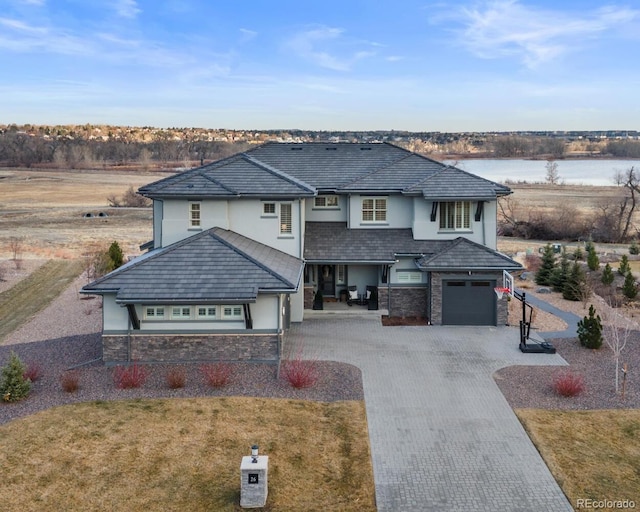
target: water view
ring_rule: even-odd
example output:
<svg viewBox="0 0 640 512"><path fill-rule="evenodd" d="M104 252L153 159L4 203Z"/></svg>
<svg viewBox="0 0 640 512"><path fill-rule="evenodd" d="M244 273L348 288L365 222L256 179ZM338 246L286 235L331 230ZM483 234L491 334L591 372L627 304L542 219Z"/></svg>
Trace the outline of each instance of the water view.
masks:
<svg viewBox="0 0 640 512"><path fill-rule="evenodd" d="M533 182L545 182L547 160L491 159L462 159L455 161L446 161L445 163L454 164L459 168L482 177L498 182L504 182L508 180L515 182L522 181ZM587 159L583 160L556 160L558 174L561 182L568 184L601 185L615 185L614 177L618 171L624 171L633 167L640 171L640 160L608 160Z"/></svg>

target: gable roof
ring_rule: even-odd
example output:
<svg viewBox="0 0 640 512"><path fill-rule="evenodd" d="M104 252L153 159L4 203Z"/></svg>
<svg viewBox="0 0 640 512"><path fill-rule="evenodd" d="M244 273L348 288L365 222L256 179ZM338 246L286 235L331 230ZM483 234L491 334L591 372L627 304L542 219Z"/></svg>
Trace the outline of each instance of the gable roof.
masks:
<svg viewBox="0 0 640 512"><path fill-rule="evenodd" d="M258 293L292 293L298 290L304 261L233 232L219 228L213 228L166 247L147 253L103 277L83 287L81 292L95 294L116 293L116 302L123 303L174 304L255 302Z"/></svg>
<svg viewBox="0 0 640 512"><path fill-rule="evenodd" d="M408 193L419 192L427 199L434 200L491 200L501 195L507 195L511 193L510 188L450 166L446 166L419 182L404 190Z"/></svg>
<svg viewBox="0 0 640 512"><path fill-rule="evenodd" d="M518 270L523 268L520 264L503 254L493 250L480 244L469 240L463 237L458 237L437 253L432 255L426 255L417 260L417 266L422 270L428 271L449 270Z"/></svg>
<svg viewBox="0 0 640 512"><path fill-rule="evenodd" d="M261 145L246 152L184 172L142 187L138 191L148 197L216 198L261 197L285 198L314 196L319 191L341 193L399 193L409 195L422 195L426 198L446 200L453 198L488 200L512 193L509 188L388 143L280 143L272 142Z"/></svg>
<svg viewBox="0 0 640 512"><path fill-rule="evenodd" d="M229 198L252 197L280 197L284 198L299 197L310 197L316 195L316 188L310 185L246 154L240 154L166 178L139 188L139 193L147 197L172 197L193 198L210 197Z"/></svg>

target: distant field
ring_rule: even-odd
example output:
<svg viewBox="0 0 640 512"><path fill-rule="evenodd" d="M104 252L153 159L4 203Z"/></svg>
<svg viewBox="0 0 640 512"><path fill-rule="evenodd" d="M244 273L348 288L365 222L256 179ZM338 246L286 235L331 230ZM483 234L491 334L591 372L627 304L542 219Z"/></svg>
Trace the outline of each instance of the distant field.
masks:
<svg viewBox="0 0 640 512"><path fill-rule="evenodd" d="M152 238L152 209L108 208L107 197L113 194L120 197L131 185L136 189L143 185L167 176L167 173L152 173L108 170L94 171L42 171L1 169L0 174L0 258L10 257L8 242L12 236L24 238L24 254L43 258L74 258L79 256L95 243L105 244L117 240L127 254L137 254L139 245ZM612 203L621 191L619 187L565 185L561 186L510 184L514 192L511 198L524 211L548 210L569 206L581 212L596 211L603 201ZM504 239L501 250L510 251L512 246L522 250L530 246L537 248L541 243ZM84 218L84 213L105 212L108 218Z"/></svg>
<svg viewBox="0 0 640 512"><path fill-rule="evenodd" d="M1 169L0 174L0 257L11 257L8 242L13 237L23 238L23 254L47 258L77 258L91 245L97 243L102 244L117 240L128 255L136 253L140 244L152 238L151 209L108 208L107 197L111 195L121 196L131 185L136 189L143 185L167 176L168 174L118 171L41 171ZM107 213L105 218L84 218L85 213Z"/></svg>

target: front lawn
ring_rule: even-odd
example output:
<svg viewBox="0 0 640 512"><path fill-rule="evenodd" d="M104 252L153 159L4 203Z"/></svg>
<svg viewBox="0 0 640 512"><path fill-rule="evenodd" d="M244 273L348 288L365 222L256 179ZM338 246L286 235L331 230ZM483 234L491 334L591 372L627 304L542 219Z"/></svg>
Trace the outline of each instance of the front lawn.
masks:
<svg viewBox="0 0 640 512"><path fill-rule="evenodd" d="M516 413L554 476L576 510L619 510L623 508L613 503L608 507L601 507L602 502L608 500L612 502L627 500L635 502L635 508L640 507L640 410L605 410L571 411L531 409L515 409ZM590 507L588 500L593 500Z"/></svg>
<svg viewBox="0 0 640 512"><path fill-rule="evenodd" d="M43 510L212 511L239 510L241 456L249 455L251 444L259 444L261 454L269 456L269 491L266 510L308 510L375 511L375 496L364 401L347 401L330 403L279 399L240 398L194 398L82 403L58 407L0 426L0 465L3 475L0 491L0 510L39 511Z"/></svg>

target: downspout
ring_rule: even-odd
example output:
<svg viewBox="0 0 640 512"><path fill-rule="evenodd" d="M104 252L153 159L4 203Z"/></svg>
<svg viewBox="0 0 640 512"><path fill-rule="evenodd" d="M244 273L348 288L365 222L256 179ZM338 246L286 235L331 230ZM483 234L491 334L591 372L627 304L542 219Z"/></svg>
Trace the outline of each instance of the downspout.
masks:
<svg viewBox="0 0 640 512"><path fill-rule="evenodd" d="M431 325L432 309L432 277L431 272L427 272L427 284L428 288L427 295L428 293L427 310L427 319L428 325Z"/></svg>
<svg viewBox="0 0 640 512"><path fill-rule="evenodd" d="M130 363L131 361L131 336L132 324L130 315L129 314L127 315L128 319L127 340L127 362Z"/></svg>
<svg viewBox="0 0 640 512"><path fill-rule="evenodd" d="M387 302L388 302L387 306L388 316L391 317L391 293L390 289L391 273L391 265L387 265Z"/></svg>
<svg viewBox="0 0 640 512"><path fill-rule="evenodd" d="M303 248L302 227L302 200L300 199L298 200L299 212L298 226L299 236L299 241L298 245L299 249L299 258L302 259L303 257Z"/></svg>
<svg viewBox="0 0 640 512"><path fill-rule="evenodd" d="M277 316L278 320L277 329L277 374L276 376L278 380L280 378L281 360L283 338L282 333L283 332L282 325L282 294L278 294L278 305Z"/></svg>

